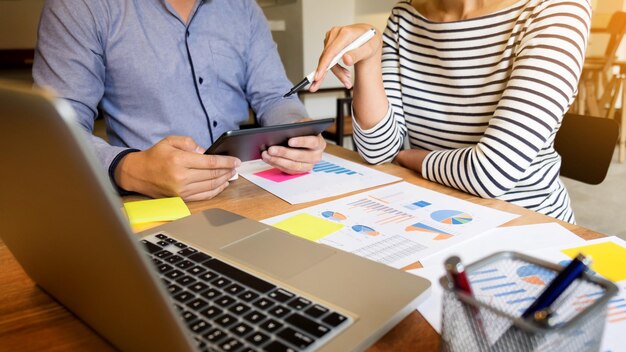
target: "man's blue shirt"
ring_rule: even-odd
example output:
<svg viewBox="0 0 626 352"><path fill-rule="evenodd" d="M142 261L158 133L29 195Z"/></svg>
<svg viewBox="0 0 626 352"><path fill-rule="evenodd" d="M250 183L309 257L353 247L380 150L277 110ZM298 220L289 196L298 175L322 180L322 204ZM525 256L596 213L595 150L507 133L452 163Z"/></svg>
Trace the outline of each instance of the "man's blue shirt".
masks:
<svg viewBox="0 0 626 352"><path fill-rule="evenodd" d="M225 131L235 129L249 118L248 105L256 112L258 121L263 125L291 122L307 116L305 109L296 97L285 99L281 98L291 87L279 57L265 18L257 3L252 0L198 0L186 25L166 0L48 0L45 4L41 19L33 72L35 84L53 88L60 96L70 101L86 131L91 133L98 106L102 111L107 123L108 144L97 137L90 136L103 165L108 169L117 156L130 148L147 149L168 135L191 136L200 146L207 147Z"/></svg>

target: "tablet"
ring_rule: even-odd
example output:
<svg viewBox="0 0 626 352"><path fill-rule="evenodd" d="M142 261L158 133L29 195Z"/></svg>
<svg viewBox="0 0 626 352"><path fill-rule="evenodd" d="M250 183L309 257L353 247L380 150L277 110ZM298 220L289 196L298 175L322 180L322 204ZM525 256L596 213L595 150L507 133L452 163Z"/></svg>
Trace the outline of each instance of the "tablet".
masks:
<svg viewBox="0 0 626 352"><path fill-rule="evenodd" d="M261 153L266 150L271 146L278 145L287 146L287 141L293 137L315 135L319 134L334 123L335 118L327 118L295 123L277 125L248 129L227 131L216 140L207 150L204 154L213 155L227 155L236 157L243 161L255 160L261 158Z"/></svg>

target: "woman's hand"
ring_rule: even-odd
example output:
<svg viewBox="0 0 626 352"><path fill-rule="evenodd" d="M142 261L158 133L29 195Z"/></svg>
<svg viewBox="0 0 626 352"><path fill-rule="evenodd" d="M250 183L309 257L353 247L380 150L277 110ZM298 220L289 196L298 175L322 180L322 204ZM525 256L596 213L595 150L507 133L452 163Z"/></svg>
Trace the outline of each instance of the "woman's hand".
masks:
<svg viewBox="0 0 626 352"><path fill-rule="evenodd" d="M334 27L326 33L324 44L324 49L320 57L313 84L308 88L312 93L318 90L326 75L328 67L333 58L341 51L360 36L373 27L367 24L354 24L349 26L339 27ZM382 40L382 36L377 30L375 36L360 47L344 54L341 61L347 66L360 65L366 64L380 66L381 62ZM334 74L344 85L348 89L352 88L352 83L350 71L338 65L334 65L331 69Z"/></svg>
<svg viewBox="0 0 626 352"><path fill-rule="evenodd" d="M430 152L425 150L417 149L410 149L408 150L401 150L395 158L395 162L401 166L414 170L421 174L422 170L422 164L424 160Z"/></svg>

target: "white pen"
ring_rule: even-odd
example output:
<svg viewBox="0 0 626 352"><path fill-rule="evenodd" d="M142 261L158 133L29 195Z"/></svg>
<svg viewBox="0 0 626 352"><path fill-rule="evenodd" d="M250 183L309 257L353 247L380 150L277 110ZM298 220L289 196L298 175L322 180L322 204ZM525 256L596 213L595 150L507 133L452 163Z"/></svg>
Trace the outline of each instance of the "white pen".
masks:
<svg viewBox="0 0 626 352"><path fill-rule="evenodd" d="M372 28L360 36L336 55L331 61L327 69L328 71L333 67L340 62L345 53L358 48L364 44L372 38L376 33L376 29ZM288 93L284 95L285 98L292 95L307 85L313 83L316 72L317 71L313 71L291 89Z"/></svg>

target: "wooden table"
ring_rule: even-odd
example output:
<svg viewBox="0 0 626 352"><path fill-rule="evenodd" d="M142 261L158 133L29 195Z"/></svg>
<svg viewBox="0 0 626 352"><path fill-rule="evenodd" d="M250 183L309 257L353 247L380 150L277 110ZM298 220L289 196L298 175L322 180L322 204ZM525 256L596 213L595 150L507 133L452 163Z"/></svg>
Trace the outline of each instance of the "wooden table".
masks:
<svg viewBox="0 0 626 352"><path fill-rule="evenodd" d="M0 351L37 351L44 350L67 351L71 350L88 351L113 351L111 346L64 308L57 303L36 286L26 275L4 244L0 240ZM317 202L300 205L290 205L246 180L241 178L232 183L226 190L213 200L189 203L189 207L192 212L198 212L208 208L219 207L258 220L321 203ZM414 311L369 349L372 351L439 351L439 336L418 312ZM478 198L425 180L413 172L393 164L385 164L374 168L403 178L408 182L478 204L522 215L520 217L506 224L506 226L553 222L555 219L498 200ZM602 237L601 234L573 225L561 222L559 223L583 238L588 239ZM358 155L354 152L331 145L326 149L331 153L350 160L360 162ZM129 197L124 201L140 199L140 197Z"/></svg>

